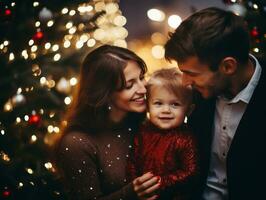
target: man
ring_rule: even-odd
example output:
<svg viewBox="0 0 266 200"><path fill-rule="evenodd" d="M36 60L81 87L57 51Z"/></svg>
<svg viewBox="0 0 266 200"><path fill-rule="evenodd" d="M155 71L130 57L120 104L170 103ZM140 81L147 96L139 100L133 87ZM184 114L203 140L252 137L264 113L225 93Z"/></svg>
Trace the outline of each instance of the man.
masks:
<svg viewBox="0 0 266 200"><path fill-rule="evenodd" d="M189 121L194 130L198 134L199 144L201 179L197 199L216 200L225 200L266 199L266 130L265 126L266 122L266 87L265 70L255 57L249 54L249 36L246 24L242 18L230 12L215 8L207 8L196 13L184 20L171 36L165 46L165 55L168 60L176 60L180 69L183 73L183 84L192 86L203 98L199 99L197 106Z"/></svg>

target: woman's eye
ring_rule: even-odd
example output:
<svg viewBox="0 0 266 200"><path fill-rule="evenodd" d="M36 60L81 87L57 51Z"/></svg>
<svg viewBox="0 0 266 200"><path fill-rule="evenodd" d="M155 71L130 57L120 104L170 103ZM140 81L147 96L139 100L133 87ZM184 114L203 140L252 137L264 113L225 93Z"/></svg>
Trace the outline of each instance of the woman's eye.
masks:
<svg viewBox="0 0 266 200"><path fill-rule="evenodd" d="M144 76L142 75L138 78L141 80L145 79L144 78Z"/></svg>
<svg viewBox="0 0 266 200"><path fill-rule="evenodd" d="M126 85L125 89L131 89L133 86L133 84L128 84L130 85Z"/></svg>

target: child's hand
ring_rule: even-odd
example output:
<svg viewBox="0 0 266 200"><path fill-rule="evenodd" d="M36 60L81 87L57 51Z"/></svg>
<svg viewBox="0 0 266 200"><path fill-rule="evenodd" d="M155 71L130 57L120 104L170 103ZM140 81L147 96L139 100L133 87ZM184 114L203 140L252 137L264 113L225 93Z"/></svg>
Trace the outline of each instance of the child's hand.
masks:
<svg viewBox="0 0 266 200"><path fill-rule="evenodd" d="M154 200L158 198L158 194L157 196L155 193L160 187L160 177L156 176L155 176L150 172L148 172L141 176L134 179L133 184L134 191L135 191L140 200Z"/></svg>

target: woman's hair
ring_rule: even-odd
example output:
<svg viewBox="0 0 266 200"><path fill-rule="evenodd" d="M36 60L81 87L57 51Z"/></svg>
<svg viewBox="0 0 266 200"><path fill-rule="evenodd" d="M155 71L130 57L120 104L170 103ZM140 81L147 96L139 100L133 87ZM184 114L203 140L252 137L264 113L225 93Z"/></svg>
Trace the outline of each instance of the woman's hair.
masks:
<svg viewBox="0 0 266 200"><path fill-rule="evenodd" d="M149 100L151 93L152 86L153 87L162 87L168 90L169 92L174 94L182 103L186 103L191 104L192 102L193 95L192 93L192 89L187 87L182 84L182 74L177 68L173 67L174 68L167 68L158 70L153 73L147 84L147 99Z"/></svg>
<svg viewBox="0 0 266 200"><path fill-rule="evenodd" d="M169 34L170 37L165 46L165 57L169 60L173 59L179 62L183 62L193 56L197 56L202 63L208 64L211 70L216 71L218 68L220 63L225 57L230 56L236 59L241 64L246 64L248 60L250 44L247 24L241 17L234 14L232 12L213 7L211 8L207 8L195 13L182 22L175 32Z"/></svg>
<svg viewBox="0 0 266 200"><path fill-rule="evenodd" d="M103 45L92 51L86 56L81 66L79 82L76 95L74 97L72 106L66 115L67 127L64 131L65 132L72 130L95 131L105 127L104 125L111 121L108 117L108 106L111 97L114 92L125 88L125 79L123 71L127 65L129 61L136 62L140 68L143 74L145 74L147 70L146 65L142 59L133 52L127 49L119 47L107 45ZM139 113L132 113L131 115L139 116Z"/></svg>

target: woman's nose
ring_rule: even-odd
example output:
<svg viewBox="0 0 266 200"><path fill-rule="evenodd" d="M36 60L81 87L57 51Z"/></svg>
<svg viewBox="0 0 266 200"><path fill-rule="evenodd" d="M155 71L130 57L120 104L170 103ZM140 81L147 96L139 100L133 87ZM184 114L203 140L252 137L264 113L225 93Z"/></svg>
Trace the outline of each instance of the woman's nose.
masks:
<svg viewBox="0 0 266 200"><path fill-rule="evenodd" d="M142 94L146 94L147 91L145 85L146 85L146 81L144 80L140 81L139 80L137 91L137 93Z"/></svg>

